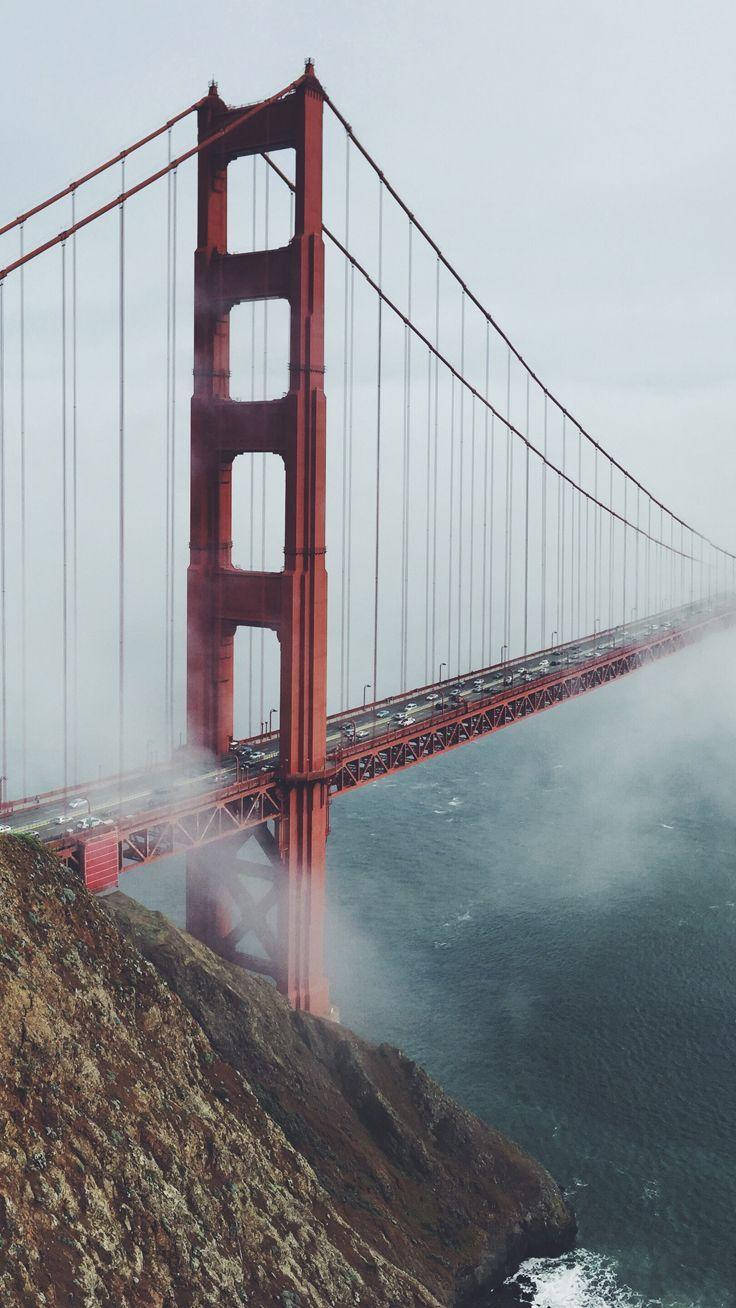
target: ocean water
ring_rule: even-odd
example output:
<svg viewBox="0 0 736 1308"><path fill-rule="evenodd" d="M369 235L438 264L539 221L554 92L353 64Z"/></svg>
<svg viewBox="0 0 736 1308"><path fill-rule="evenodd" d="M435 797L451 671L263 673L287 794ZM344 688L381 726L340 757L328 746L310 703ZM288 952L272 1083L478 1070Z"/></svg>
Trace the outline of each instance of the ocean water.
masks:
<svg viewBox="0 0 736 1308"><path fill-rule="evenodd" d="M329 861L329 943L332 990L344 1021L369 1037L394 1042L423 1063L452 1094L542 1160L571 1194L580 1225L579 1251L558 1263L529 1263L499 1301L548 1308L720 1308L736 1304L736 703L733 638L719 638L624 681L333 803Z"/></svg>
<svg viewBox="0 0 736 1308"><path fill-rule="evenodd" d="M328 972L343 1021L371 1039L392 1041L423 1063L448 1091L543 1161L571 1196L579 1218L579 1249L561 1261L530 1261L498 1296L499 1306L526 1304L541 1308L732 1308L736 1303L736 725L735 638L723 637L482 741L334 801L328 863ZM161 864L126 877L124 889L182 921L181 874Z"/></svg>

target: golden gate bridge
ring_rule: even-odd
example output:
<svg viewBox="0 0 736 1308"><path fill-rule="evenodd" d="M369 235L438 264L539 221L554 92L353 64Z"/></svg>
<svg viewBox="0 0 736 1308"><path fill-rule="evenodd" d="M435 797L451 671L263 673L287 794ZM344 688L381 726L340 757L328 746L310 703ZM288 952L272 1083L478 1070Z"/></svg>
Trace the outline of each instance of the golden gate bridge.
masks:
<svg viewBox="0 0 736 1308"><path fill-rule="evenodd" d="M227 107L216 89L0 230L0 830L34 835L71 864L94 892L111 888L125 869L173 856L186 856L187 928L225 958L270 976L299 1008L329 1011L322 950L330 799L567 701L731 625L736 613L736 559L665 505L602 446L540 380L371 156L307 63L304 74L273 96L247 107ZM193 280L181 249L195 247ZM196 117L196 141L179 139Z"/></svg>

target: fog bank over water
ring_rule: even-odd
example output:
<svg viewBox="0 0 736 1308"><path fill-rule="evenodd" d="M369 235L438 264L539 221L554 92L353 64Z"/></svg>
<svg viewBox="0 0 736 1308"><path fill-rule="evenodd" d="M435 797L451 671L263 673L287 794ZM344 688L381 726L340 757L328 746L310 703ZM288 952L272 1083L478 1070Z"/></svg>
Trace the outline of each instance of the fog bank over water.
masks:
<svg viewBox="0 0 736 1308"><path fill-rule="evenodd" d="M734 834L736 823L736 695L731 678L736 638L727 635L433 763L334 803L330 852L330 973L343 1020L367 1035L396 1042L422 1061L459 1098L541 1158L576 1197L584 1253L566 1267L535 1271L537 1305L720 1308L732 1303L730 1217L736 1198L732 1164L736 1143L734 1117L736 886Z"/></svg>

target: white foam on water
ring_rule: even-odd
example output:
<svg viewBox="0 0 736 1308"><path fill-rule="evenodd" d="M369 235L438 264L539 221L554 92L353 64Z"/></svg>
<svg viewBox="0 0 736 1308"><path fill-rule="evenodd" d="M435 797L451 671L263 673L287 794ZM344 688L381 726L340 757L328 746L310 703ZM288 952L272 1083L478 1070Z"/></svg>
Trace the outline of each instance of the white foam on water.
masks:
<svg viewBox="0 0 736 1308"><path fill-rule="evenodd" d="M581 1249L560 1259L531 1259L524 1263L518 1273L505 1284L519 1287L524 1293L524 1301L532 1308L663 1308L660 1300L643 1299L638 1293L620 1284L612 1261L585 1249Z"/></svg>

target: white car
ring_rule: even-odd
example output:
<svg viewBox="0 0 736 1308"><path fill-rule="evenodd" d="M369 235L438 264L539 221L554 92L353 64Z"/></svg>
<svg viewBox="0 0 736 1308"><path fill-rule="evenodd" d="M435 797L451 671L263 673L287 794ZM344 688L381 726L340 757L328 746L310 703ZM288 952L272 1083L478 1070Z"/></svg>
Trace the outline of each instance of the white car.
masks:
<svg viewBox="0 0 736 1308"><path fill-rule="evenodd" d="M82 797L78 797L70 801L69 805L70 809L75 809L86 806L88 802L87 799Z"/></svg>
<svg viewBox="0 0 736 1308"><path fill-rule="evenodd" d="M410 702L405 705L406 711L416 710L418 707L417 703L413 701Z"/></svg>
<svg viewBox="0 0 736 1308"><path fill-rule="evenodd" d="M411 716L407 716L403 718L402 725L411 725L415 723L415 718Z"/></svg>
<svg viewBox="0 0 736 1308"><path fill-rule="evenodd" d="M3 823L0 827L0 834L4 834L9 832L12 830L11 826Z"/></svg>
<svg viewBox="0 0 736 1308"><path fill-rule="evenodd" d="M375 718L384 719L391 717L390 710L386 709L383 709L376 711Z"/></svg>
<svg viewBox="0 0 736 1308"><path fill-rule="evenodd" d="M426 702L431 703L437 701L440 697L438 693L433 692L426 695Z"/></svg>

